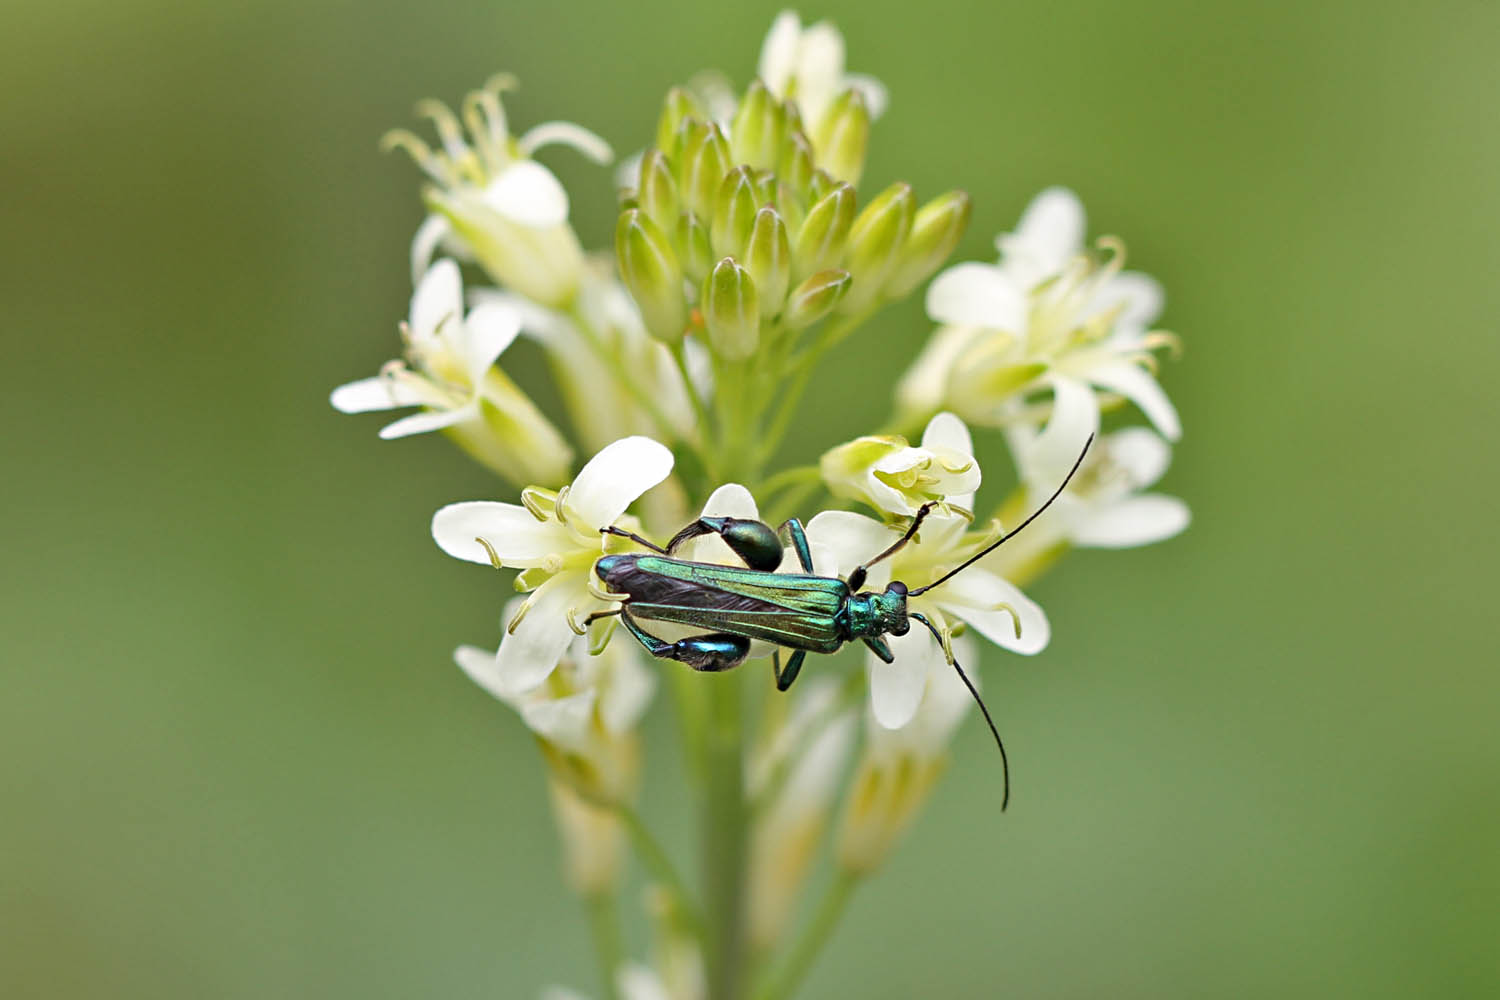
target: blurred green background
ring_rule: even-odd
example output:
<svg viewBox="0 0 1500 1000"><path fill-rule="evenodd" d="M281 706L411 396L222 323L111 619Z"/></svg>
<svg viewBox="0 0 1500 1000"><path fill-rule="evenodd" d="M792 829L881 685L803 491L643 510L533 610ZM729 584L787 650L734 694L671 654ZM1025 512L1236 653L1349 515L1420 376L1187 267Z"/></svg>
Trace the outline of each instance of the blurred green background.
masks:
<svg viewBox="0 0 1500 1000"><path fill-rule="evenodd" d="M13 3L0 49L5 378L0 658L0 994L9 997L530 997L549 980L595 988L583 917L561 886L537 756L517 722L450 666L456 642L493 642L499 585L440 554L426 528L441 503L492 494L491 479L437 439L379 443L379 419L335 415L326 392L391 357L409 293L405 246L420 217L412 165L374 146L425 95L452 101L502 67L522 77L513 120L578 119L628 153L649 135L663 89L705 66L747 81L775 4L206 3ZM1035 190L1071 184L1091 210L1091 231L1123 234L1135 265L1161 277L1188 353L1163 376L1188 428L1165 488L1190 500L1197 520L1186 536L1146 551L1079 555L1036 587L1056 635L1041 659L989 658L985 673L1016 764L1017 799L1002 819L983 728L965 727L952 771L895 861L862 892L807 987L812 997L1494 996L1500 989L1500 690L1493 648L1498 344L1500 5L1017 3L846 1L802 10L839 21L856 69L881 76L894 99L875 133L868 185L905 176L924 194L962 185L978 202L962 256L985 258ZM809 408L832 440L861 433L885 415L887 385L928 331L914 301L843 355ZM605 244L613 221L610 177L563 153L553 157L588 243ZM644 807L667 824L687 819L674 769L654 767ZM669 714L659 702L650 721L653 762L671 755ZM539 359L521 351L516 374L535 382Z"/></svg>

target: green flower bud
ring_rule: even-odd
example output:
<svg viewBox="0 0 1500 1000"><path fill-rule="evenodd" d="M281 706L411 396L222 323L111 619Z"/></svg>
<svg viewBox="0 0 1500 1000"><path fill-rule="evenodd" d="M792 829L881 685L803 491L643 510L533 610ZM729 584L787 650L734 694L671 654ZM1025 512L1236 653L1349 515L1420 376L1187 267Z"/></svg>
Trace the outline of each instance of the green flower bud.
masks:
<svg viewBox="0 0 1500 1000"><path fill-rule="evenodd" d="M656 147L669 156L675 156L678 151L677 144L681 127L686 120L695 118L701 121L708 118L707 113L689 92L679 87L673 87L666 95L656 134Z"/></svg>
<svg viewBox="0 0 1500 1000"><path fill-rule="evenodd" d="M953 251L967 226L972 213L972 201L965 191L951 191L931 200L916 213L907 241L896 267L886 282L885 297L891 299L903 297L936 272Z"/></svg>
<svg viewBox="0 0 1500 1000"><path fill-rule="evenodd" d="M834 177L856 186L863 171L868 144L870 128L870 117L864 98L857 89L851 88L844 92L824 114L812 136L813 145L820 165Z"/></svg>
<svg viewBox="0 0 1500 1000"><path fill-rule="evenodd" d="M809 189L816 167L812 147L805 134L799 131L794 131L787 134L777 169L779 177L789 190L805 200L809 200Z"/></svg>
<svg viewBox="0 0 1500 1000"><path fill-rule="evenodd" d="M785 110L759 79L753 81L740 103L731 128L731 149L733 161L759 169L773 169L778 165L786 126Z"/></svg>
<svg viewBox="0 0 1500 1000"><path fill-rule="evenodd" d="M797 234L793 256L793 276L798 280L817 271L837 266L842 262L855 217L856 196L853 188L846 184L840 184L812 205Z"/></svg>
<svg viewBox="0 0 1500 1000"><path fill-rule="evenodd" d="M854 280L854 286L841 307L846 311L857 310L877 300L881 295L884 283L898 262L911 228L915 211L914 193L908 184L899 181L877 196L857 217L850 232L847 267Z"/></svg>
<svg viewBox="0 0 1500 1000"><path fill-rule="evenodd" d="M638 208L623 212L616 228L616 251L620 273L639 309L648 331L656 338L669 343L681 341L686 325L686 311L683 296L683 277L677 258L666 236L659 227Z"/></svg>
<svg viewBox="0 0 1500 1000"><path fill-rule="evenodd" d="M840 182L831 177L826 171L820 168L816 168L808 184L808 197L809 203L814 203L822 198L839 185Z"/></svg>
<svg viewBox="0 0 1500 1000"><path fill-rule="evenodd" d="M714 262L709 231L695 214L689 213L679 216L675 231L676 242L683 270L688 279L696 285L706 277Z"/></svg>
<svg viewBox="0 0 1500 1000"><path fill-rule="evenodd" d="M742 360L754 354L759 342L760 311L755 284L747 270L730 257L718 262L704 283L701 306L712 350L725 360Z"/></svg>
<svg viewBox="0 0 1500 1000"><path fill-rule="evenodd" d="M652 149L643 156L640 166L640 177L636 201L640 208L659 226L666 228L674 224L678 214L678 199L676 182L672 175L668 159L660 150Z"/></svg>
<svg viewBox="0 0 1500 1000"><path fill-rule="evenodd" d="M788 329L796 331L812 325L832 311L847 293L853 281L847 271L828 269L812 275L794 289L788 299L782 320Z"/></svg>
<svg viewBox="0 0 1500 1000"><path fill-rule="evenodd" d="M764 312L768 317L779 313L790 281L791 253L787 227L774 207L767 205L757 212L745 253L745 266L754 283Z"/></svg>
<svg viewBox="0 0 1500 1000"><path fill-rule="evenodd" d="M713 219L719 189L731 164L728 144L718 125L689 120L682 137L678 179L680 200L683 206L703 219Z"/></svg>
<svg viewBox="0 0 1500 1000"><path fill-rule="evenodd" d="M725 176L718 190L711 232L714 254L719 257L737 257L743 254L753 225L758 202L755 183L750 168L742 165L733 169Z"/></svg>

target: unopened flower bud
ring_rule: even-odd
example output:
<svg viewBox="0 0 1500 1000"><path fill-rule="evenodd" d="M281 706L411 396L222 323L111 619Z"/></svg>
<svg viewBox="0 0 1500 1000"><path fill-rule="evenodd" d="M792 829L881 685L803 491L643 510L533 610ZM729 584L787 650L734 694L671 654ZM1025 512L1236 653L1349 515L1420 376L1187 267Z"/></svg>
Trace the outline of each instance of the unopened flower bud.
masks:
<svg viewBox="0 0 1500 1000"><path fill-rule="evenodd" d="M760 313L756 287L748 271L731 258L724 258L718 262L704 284L701 306L707 328L709 341L714 352L726 360L740 360L750 357L755 351L759 342Z"/></svg>
<svg viewBox="0 0 1500 1000"><path fill-rule="evenodd" d="M710 238L708 230L695 214L689 213L679 216L675 232L677 249L683 271L687 278L696 285L702 282L709 272L714 262Z"/></svg>
<svg viewBox="0 0 1500 1000"><path fill-rule="evenodd" d="M620 273L640 311L647 330L656 338L674 344L682 338L686 324L682 270L668 239L659 227L638 208L623 212L616 228L616 251Z"/></svg>
<svg viewBox="0 0 1500 1000"><path fill-rule="evenodd" d="M847 267L854 279L854 286L842 305L845 311L860 309L880 298L884 283L897 264L911 228L915 211L914 194L909 185L898 181L878 196L856 217L849 235Z"/></svg>
<svg viewBox="0 0 1500 1000"><path fill-rule="evenodd" d="M813 203L824 197L838 186L841 182L834 179L827 171L820 168L815 168L811 178L808 183L808 197L809 203Z"/></svg>
<svg viewBox="0 0 1500 1000"><path fill-rule="evenodd" d="M933 274L952 253L967 226L972 213L972 201L965 191L951 191L933 199L917 211L907 240L896 268L887 281L884 296L890 299L903 297Z"/></svg>
<svg viewBox="0 0 1500 1000"><path fill-rule="evenodd" d="M684 207L705 219L712 219L720 186L730 168L730 155L727 141L717 125L690 120L685 125L681 140L679 170L679 196Z"/></svg>
<svg viewBox="0 0 1500 1000"><path fill-rule="evenodd" d="M786 137L778 167L778 175L787 188L803 199L807 199L808 191L816 166L811 144L805 135L800 131L789 131Z"/></svg>
<svg viewBox="0 0 1500 1000"><path fill-rule="evenodd" d="M737 257L743 255L754 222L757 206L755 182L750 167L740 165L725 175L718 191L711 232L714 255L721 257Z"/></svg>
<svg viewBox="0 0 1500 1000"><path fill-rule="evenodd" d="M852 282L847 271L829 269L813 274L794 289L789 297L783 316L784 325L793 331L804 329L821 319L833 310L848 291Z"/></svg>
<svg viewBox="0 0 1500 1000"><path fill-rule="evenodd" d="M769 316L779 313L790 281L791 253L787 228L775 208L767 204L757 212L745 252L745 265L754 283L764 312Z"/></svg>
<svg viewBox="0 0 1500 1000"><path fill-rule="evenodd" d="M793 257L793 274L797 280L818 271L837 266L842 263L855 218L856 196L853 188L846 184L840 184L813 204L797 234Z"/></svg>
<svg viewBox="0 0 1500 1000"><path fill-rule="evenodd" d="M834 177L856 186L863 170L869 140L870 118L864 97L858 89L850 88L844 92L824 114L817 126L812 137L818 163Z"/></svg>
<svg viewBox="0 0 1500 1000"><path fill-rule="evenodd" d="M689 92L679 87L674 87L667 93L658 123L656 137L656 147L671 157L677 153L677 143L682 125L688 119L706 120L708 116L706 112Z"/></svg>
<svg viewBox="0 0 1500 1000"><path fill-rule="evenodd" d="M640 166L640 177L636 201L638 206L659 226L665 229L673 225L678 217L678 204L677 187L666 156L660 150L652 149L643 156Z"/></svg>
<svg viewBox="0 0 1500 1000"><path fill-rule="evenodd" d="M782 144L786 129L786 115L782 105L759 80L754 80L740 103L731 128L731 151L734 162L748 165L757 169L775 169L779 162Z"/></svg>

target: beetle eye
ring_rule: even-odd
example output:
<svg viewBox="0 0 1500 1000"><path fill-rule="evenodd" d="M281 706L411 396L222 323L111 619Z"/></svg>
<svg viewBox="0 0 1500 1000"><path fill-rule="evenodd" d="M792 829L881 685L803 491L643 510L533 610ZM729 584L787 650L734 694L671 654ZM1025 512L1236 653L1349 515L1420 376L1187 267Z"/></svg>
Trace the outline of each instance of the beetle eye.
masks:
<svg viewBox="0 0 1500 1000"><path fill-rule="evenodd" d="M909 592L907 587L902 581L892 581L887 588L888 592L904 596Z"/></svg>

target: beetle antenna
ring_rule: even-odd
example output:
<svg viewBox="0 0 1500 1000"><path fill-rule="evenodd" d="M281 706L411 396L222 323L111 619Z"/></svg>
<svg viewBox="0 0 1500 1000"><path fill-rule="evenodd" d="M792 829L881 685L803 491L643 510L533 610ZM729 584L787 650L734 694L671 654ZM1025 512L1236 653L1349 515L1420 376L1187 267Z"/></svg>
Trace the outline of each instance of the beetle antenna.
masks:
<svg viewBox="0 0 1500 1000"><path fill-rule="evenodd" d="M937 579L910 591L908 596L917 596L942 584L992 552L1029 525L1058 499L1082 464L1096 435L1091 434L1078 458L1060 485L1045 502L1015 528L1003 534L1000 538Z"/></svg>
<svg viewBox="0 0 1500 1000"><path fill-rule="evenodd" d="M1002 813L1007 808L1010 791L1008 761L1003 743L992 717L978 691L956 660L949 654L948 659L978 705L995 740L1001 756L1002 765L1003 793L1001 807ZM930 620L920 613L911 613L910 617L922 623L946 651L949 647L943 643L942 636Z"/></svg>

